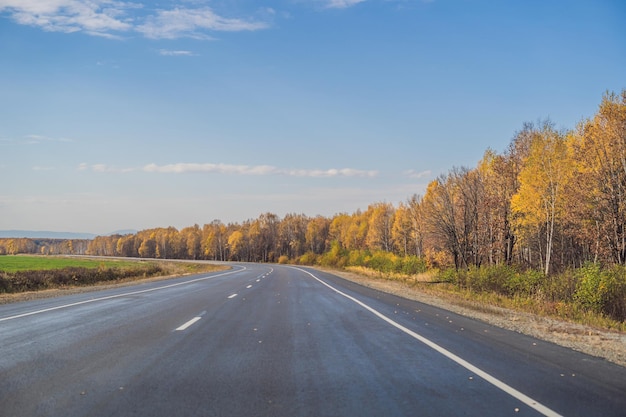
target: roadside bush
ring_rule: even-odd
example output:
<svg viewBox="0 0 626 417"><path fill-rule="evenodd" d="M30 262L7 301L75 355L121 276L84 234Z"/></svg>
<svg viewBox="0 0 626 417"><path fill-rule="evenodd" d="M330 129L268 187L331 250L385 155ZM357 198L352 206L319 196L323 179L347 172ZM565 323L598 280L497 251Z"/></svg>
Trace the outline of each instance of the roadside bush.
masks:
<svg viewBox="0 0 626 417"><path fill-rule="evenodd" d="M341 268L346 266L348 255L347 250L343 249L338 242L335 241L331 243L331 249L327 252L321 255L318 262L321 266L332 267L337 267Z"/></svg>
<svg viewBox="0 0 626 417"><path fill-rule="evenodd" d="M575 301L583 307L592 311L609 316L617 320L626 321L626 268L623 266L615 266L609 269L603 269L597 264L590 263L585 265L577 271L579 280L574 297Z"/></svg>
<svg viewBox="0 0 626 417"><path fill-rule="evenodd" d="M512 267L506 266L501 267L507 277L503 289L505 294L511 296L518 296L531 297L536 295L546 280L545 276L542 272L535 270L529 270L522 272L515 271Z"/></svg>
<svg viewBox="0 0 626 417"><path fill-rule="evenodd" d="M459 274L458 284L462 288L478 292L494 292L505 295L509 295L508 283L514 279L515 272L512 268L505 266L489 266L485 267L473 267Z"/></svg>
<svg viewBox="0 0 626 417"><path fill-rule="evenodd" d="M436 274L436 278L438 282L444 283L448 283L457 285L462 288L464 284L466 277L462 272L458 271L454 268L446 268L448 269L441 270Z"/></svg>
<svg viewBox="0 0 626 417"><path fill-rule="evenodd" d="M575 295L575 301L585 308L589 309L596 312L601 312L602 308L602 298L600 288L600 283L602 280L602 271L599 264L588 263L578 270L576 274L579 280Z"/></svg>
<svg viewBox="0 0 626 417"><path fill-rule="evenodd" d="M539 289L542 299L547 301L556 302L566 302L570 303L574 301L574 297L578 280L579 280L575 271L570 269L556 275L552 275L544 278Z"/></svg>
<svg viewBox="0 0 626 417"><path fill-rule="evenodd" d="M347 266L364 266L366 263L366 259L368 255L366 251L358 250L351 250L348 255Z"/></svg>
<svg viewBox="0 0 626 417"><path fill-rule="evenodd" d="M375 251L372 255L368 260L365 266L366 266L377 271L387 273L396 272L394 267L395 261L396 256L392 253L381 251Z"/></svg>
<svg viewBox="0 0 626 417"><path fill-rule="evenodd" d="M297 261L298 264L303 265L315 265L317 262L317 255L316 255L312 252L307 252L299 257Z"/></svg>
<svg viewBox="0 0 626 417"><path fill-rule="evenodd" d="M425 260L416 256L408 256L399 259L400 264L400 269L401 270L397 271L407 275L414 275L426 272L427 268Z"/></svg>
<svg viewBox="0 0 626 417"><path fill-rule="evenodd" d="M143 265L135 268L101 268L93 269L81 267L69 267L61 269L26 271L19 271L11 273L3 272L0 276L0 292L11 293L15 293L65 287L70 286L92 285L98 283L134 277L148 277L158 275L163 271L158 265Z"/></svg>

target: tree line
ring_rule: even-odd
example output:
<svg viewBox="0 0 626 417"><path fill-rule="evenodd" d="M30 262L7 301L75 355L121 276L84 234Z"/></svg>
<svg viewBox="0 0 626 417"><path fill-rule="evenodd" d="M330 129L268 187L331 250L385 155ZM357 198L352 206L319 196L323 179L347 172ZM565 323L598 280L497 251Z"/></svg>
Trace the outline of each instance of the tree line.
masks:
<svg viewBox="0 0 626 417"><path fill-rule="evenodd" d="M30 254L51 255L58 255L71 254L82 255L86 254L90 241L86 239L47 239L43 238L39 239L27 238L0 238L0 255Z"/></svg>
<svg viewBox="0 0 626 417"><path fill-rule="evenodd" d="M458 270L491 265L513 265L542 271L546 275L569 268L579 268L589 262L610 265L626 265L626 89L619 94L607 92L603 97L596 114L570 130L557 130L552 122L526 123L513 137L507 149L501 153L488 149L475 168L455 167L431 182L423 195L414 195L396 205L386 202L373 203L365 210L325 217L291 213L282 218L270 212L240 223L225 224L217 220L202 226L196 225L179 230L173 227L144 230L132 235L101 236L75 247L77 243L29 244L27 239L0 240L0 253L32 252L51 253L83 253L91 255L256 262L312 262L331 251L386 252L397 256L418 258L428 267L439 268L454 267Z"/></svg>

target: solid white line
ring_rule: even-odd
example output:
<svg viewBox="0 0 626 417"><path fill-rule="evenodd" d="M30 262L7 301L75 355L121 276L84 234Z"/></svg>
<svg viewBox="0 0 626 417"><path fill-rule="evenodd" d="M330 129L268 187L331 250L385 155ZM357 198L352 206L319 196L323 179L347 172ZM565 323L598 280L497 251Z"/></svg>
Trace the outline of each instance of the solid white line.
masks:
<svg viewBox="0 0 626 417"><path fill-rule="evenodd" d="M181 331L185 330L193 324L201 319L201 317L194 317L194 318L190 320L184 324L179 327L174 330L176 331Z"/></svg>
<svg viewBox="0 0 626 417"><path fill-rule="evenodd" d="M205 277L195 279L178 283L171 284L159 287L143 290L134 291L126 293L103 297L91 299L44 309L2 318L0 318L0 322L6 321L38 314L75 306L101 301L124 297L131 295L141 294L170 288L215 278L222 276L240 272L246 269L245 267L241 267L242 269Z"/></svg>
<svg viewBox="0 0 626 417"><path fill-rule="evenodd" d="M292 267L309 275L330 289L352 301L369 311L386 322L421 342L475 374L496 387L527 405L547 417L561 417L563 416L524 394L500 380L477 367L451 352L428 339L418 334L396 322L369 306L355 298L338 290L309 272L300 268Z"/></svg>
<svg viewBox="0 0 626 417"><path fill-rule="evenodd" d="M228 295L228 299L231 299L237 296L239 294L235 293L233 295L232 293L229 297Z"/></svg>

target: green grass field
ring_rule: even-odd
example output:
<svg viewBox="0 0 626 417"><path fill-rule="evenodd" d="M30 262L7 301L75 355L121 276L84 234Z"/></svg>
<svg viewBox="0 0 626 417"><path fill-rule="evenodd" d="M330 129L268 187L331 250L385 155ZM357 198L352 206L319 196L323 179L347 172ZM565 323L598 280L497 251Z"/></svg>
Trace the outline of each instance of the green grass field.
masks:
<svg viewBox="0 0 626 417"><path fill-rule="evenodd" d="M0 271L10 272L14 272L30 270L43 270L62 269L68 267L80 267L97 269L98 268L115 268L136 267L140 261L138 260L106 260L84 259L48 256L8 255L4 255L0 257Z"/></svg>

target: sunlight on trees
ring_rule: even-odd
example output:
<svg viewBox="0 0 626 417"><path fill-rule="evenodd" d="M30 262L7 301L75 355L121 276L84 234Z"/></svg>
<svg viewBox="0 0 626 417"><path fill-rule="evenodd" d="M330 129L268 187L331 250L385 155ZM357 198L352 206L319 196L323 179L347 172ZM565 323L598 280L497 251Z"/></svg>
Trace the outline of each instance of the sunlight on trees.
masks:
<svg viewBox="0 0 626 417"><path fill-rule="evenodd" d="M267 262L321 263L327 265L376 265L391 271L454 267L458 272L481 271L465 281L475 284L491 276L512 276L515 282L498 287L504 293L516 287L529 291L528 282L537 282L535 270L544 278L567 270L582 269L586 287L576 296L589 298L596 283L607 282L619 289L610 296L619 298L626 283L620 274L626 261L626 89L619 94L605 93L595 115L570 131L556 131L552 122L525 123L502 155L488 148L475 168L456 167L429 183L424 195L414 195L396 206L387 202L375 202L364 211L337 214L330 218L291 213L281 218L270 212L240 223L225 224L217 220L203 226L196 225L179 230L172 227L145 230L132 235L98 237L90 241L53 242L24 239L0 239L0 254L35 253L47 254L64 253L152 258L197 259ZM530 272L520 279L510 267ZM605 274L589 267L589 263L613 272ZM573 298L571 287L560 292ZM611 301L612 311L625 310Z"/></svg>

